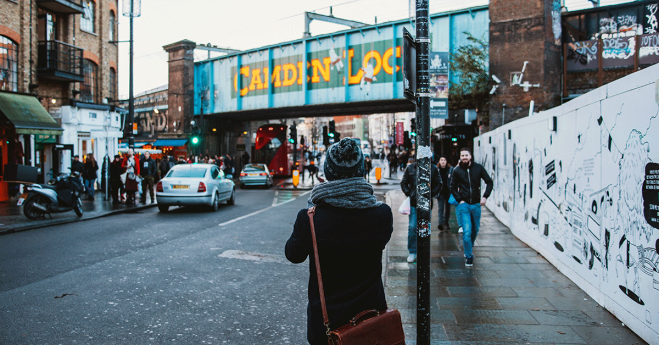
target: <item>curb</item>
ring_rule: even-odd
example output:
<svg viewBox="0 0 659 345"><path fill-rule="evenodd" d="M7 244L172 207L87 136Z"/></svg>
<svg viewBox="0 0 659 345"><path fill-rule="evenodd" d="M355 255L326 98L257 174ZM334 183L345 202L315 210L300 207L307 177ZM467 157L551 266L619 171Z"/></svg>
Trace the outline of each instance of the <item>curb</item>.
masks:
<svg viewBox="0 0 659 345"><path fill-rule="evenodd" d="M0 235L9 234L29 230L47 227L57 225L69 224L70 223L87 221L88 220L96 219L117 214L128 213L145 209L156 206L158 204L150 204L148 205L144 205L136 206L131 208L115 210L110 211L105 213L92 216L85 218L74 218L58 220L43 223L39 224L31 224L26 226L20 227L4 230L0 230Z"/></svg>

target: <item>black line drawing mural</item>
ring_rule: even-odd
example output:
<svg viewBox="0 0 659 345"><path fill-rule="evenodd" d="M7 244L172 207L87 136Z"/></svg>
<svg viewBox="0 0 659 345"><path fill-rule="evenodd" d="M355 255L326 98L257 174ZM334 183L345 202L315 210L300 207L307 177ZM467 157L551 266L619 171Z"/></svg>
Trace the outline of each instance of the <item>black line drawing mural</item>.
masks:
<svg viewBox="0 0 659 345"><path fill-rule="evenodd" d="M659 108L653 97L653 85L649 94L651 103L624 102L624 97L603 100L590 106L584 106L558 119L565 124L555 132L548 131L545 122L532 123L519 127L502 127L479 138L484 145L477 148L477 156L491 158L490 172L496 182L494 197L488 204L498 216L507 219L512 228L531 238L548 252L625 309L639 321L659 334L659 133ZM511 164L501 164L508 153ZM513 139L498 134L510 131ZM505 151L512 145L512 153Z"/></svg>

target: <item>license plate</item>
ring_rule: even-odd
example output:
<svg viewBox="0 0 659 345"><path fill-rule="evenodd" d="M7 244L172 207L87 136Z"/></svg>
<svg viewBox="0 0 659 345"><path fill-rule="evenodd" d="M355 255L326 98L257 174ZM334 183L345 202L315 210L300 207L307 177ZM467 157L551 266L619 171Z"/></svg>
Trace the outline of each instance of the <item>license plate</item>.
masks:
<svg viewBox="0 0 659 345"><path fill-rule="evenodd" d="M22 193L20 197L17 204L19 206L21 206L27 197L28 195L28 193Z"/></svg>
<svg viewBox="0 0 659 345"><path fill-rule="evenodd" d="M258 174L250 174L252 173L248 174L248 176L258 176Z"/></svg>
<svg viewBox="0 0 659 345"><path fill-rule="evenodd" d="M189 189L189 185L172 185L172 189Z"/></svg>

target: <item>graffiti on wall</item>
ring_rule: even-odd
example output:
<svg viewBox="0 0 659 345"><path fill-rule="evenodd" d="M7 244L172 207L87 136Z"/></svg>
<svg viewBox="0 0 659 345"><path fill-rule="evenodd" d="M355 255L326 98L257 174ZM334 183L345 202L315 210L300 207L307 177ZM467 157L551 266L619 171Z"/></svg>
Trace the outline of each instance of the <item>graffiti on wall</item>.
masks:
<svg viewBox="0 0 659 345"><path fill-rule="evenodd" d="M156 113L152 111L140 112L136 112L136 121L138 124L138 131L140 136L151 137L156 137L156 133L163 132L167 132L167 119L166 110L163 110Z"/></svg>
<svg viewBox="0 0 659 345"><path fill-rule="evenodd" d="M480 137L475 156L487 168L495 182L495 189L490 205L499 218L508 220L514 232L529 238L602 292L638 318L641 323L659 333L659 139L652 133L659 133L659 111L653 96L638 99L648 99L651 103L641 101L637 104L620 96L619 100L605 100L592 106L569 112L559 118L565 125L556 132L548 131L546 122L539 122L511 129L511 139L497 131ZM508 128L501 128L507 134Z"/></svg>

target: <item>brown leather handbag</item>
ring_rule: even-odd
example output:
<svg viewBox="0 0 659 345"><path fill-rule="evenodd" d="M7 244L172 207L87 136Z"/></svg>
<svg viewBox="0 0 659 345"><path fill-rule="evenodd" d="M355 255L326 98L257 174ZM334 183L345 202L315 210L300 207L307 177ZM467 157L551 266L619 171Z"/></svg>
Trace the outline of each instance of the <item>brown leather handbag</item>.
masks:
<svg viewBox="0 0 659 345"><path fill-rule="evenodd" d="M328 344L333 345L405 345L405 338L401 318L399 311L395 309L389 309L384 311L372 310L366 310L353 317L348 324L342 326L334 330L330 330L329 319L327 312L319 260L313 217L315 213L315 206L308 209L315 258L315 262L324 324L327 330Z"/></svg>

